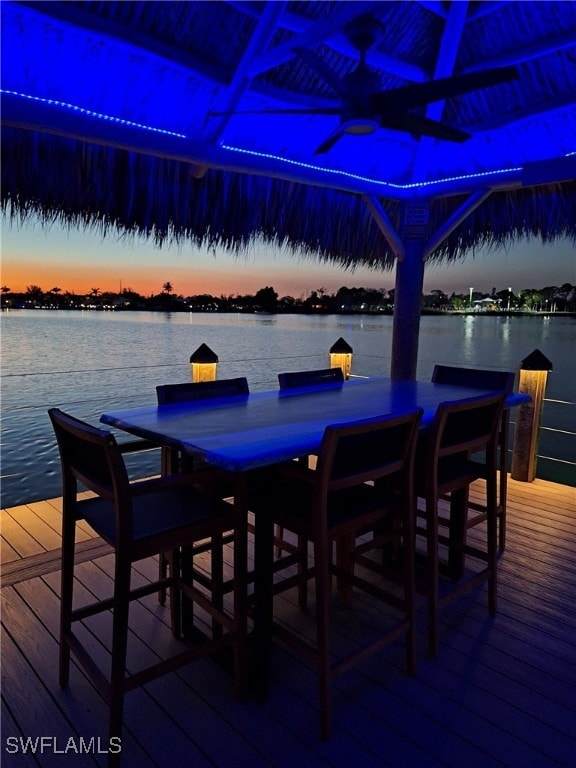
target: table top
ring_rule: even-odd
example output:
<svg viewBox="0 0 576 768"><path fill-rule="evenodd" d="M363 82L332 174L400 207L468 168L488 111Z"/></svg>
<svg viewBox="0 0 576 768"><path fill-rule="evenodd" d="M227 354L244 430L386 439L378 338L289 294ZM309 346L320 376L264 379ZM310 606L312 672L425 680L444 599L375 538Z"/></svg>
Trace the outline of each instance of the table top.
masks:
<svg viewBox="0 0 576 768"><path fill-rule="evenodd" d="M180 449L204 457L209 463L231 471L243 471L317 452L327 425L405 412L419 408L423 409L422 426L431 423L439 403L490 394L487 390L433 383L428 381L396 380L386 378L350 379L343 383L293 389L256 392L250 394L164 405L157 405L103 413L100 420L104 423L163 445ZM530 401L529 395L511 394L506 401L506 407L513 407Z"/></svg>

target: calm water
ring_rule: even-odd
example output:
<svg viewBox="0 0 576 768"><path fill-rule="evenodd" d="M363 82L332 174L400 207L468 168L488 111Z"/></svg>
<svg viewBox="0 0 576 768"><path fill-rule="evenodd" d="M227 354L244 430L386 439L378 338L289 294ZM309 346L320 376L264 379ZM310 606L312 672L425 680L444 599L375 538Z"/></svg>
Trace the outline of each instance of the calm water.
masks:
<svg viewBox="0 0 576 768"><path fill-rule="evenodd" d="M277 372L328 366L328 350L341 335L353 348L353 375L389 375L392 328L392 318L365 316L243 315L18 311L2 312L2 507L60 495L60 466L46 410L55 405L96 424L102 411L155 403L155 385L190 380L189 356L203 342L219 355L218 378L246 375L253 391L277 387ZM575 320L557 317L502 317L442 316L422 318L418 378L429 379L435 363L517 370L520 361L537 347L553 362L554 370L548 380L547 397L571 404L545 403L544 425L563 432L542 431L540 455L575 461L575 438L564 432L576 432ZM540 457L537 475L574 485L574 466ZM157 470L157 457L137 457L133 470L139 474Z"/></svg>

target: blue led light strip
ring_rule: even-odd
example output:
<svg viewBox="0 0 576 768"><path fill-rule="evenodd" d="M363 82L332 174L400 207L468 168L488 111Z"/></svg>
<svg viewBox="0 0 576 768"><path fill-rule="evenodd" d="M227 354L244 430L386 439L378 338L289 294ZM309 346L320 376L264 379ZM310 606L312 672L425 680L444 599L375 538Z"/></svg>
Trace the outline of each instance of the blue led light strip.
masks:
<svg viewBox="0 0 576 768"><path fill-rule="evenodd" d="M428 187L448 182L489 177L496 175L502 175L522 171L522 166L505 169L499 169L492 171L448 177L436 180L406 184L395 184L391 182L386 182L344 171L324 168L303 162L289 159L268 153L264 153L223 144L222 148L229 151L256 156L320 172L367 182L385 187L390 189L403 190Z"/></svg>
<svg viewBox="0 0 576 768"><path fill-rule="evenodd" d="M127 120L102 113L97 112L72 104L53 99L44 98L14 91L0 88L0 93L16 96L40 103L61 107L76 112L98 119L161 134L185 139L187 135L180 133L171 131Z"/></svg>
<svg viewBox="0 0 576 768"><path fill-rule="evenodd" d="M260 152L230 145L222 144L221 148L228 151L270 160L326 174L371 183L392 190L406 190L431 187L450 182L484 178L514 173L522 171L522 166L470 174L464 174L435 180L405 184L397 184L367 177L341 170L325 168L305 162L294 160L269 153ZM184 134L167 130L97 112L72 104L53 99L44 98L6 89L0 88L0 93L10 95L53 106L57 106L98 119L143 130L184 139L189 138ZM567 152L565 157L574 156L576 152Z"/></svg>

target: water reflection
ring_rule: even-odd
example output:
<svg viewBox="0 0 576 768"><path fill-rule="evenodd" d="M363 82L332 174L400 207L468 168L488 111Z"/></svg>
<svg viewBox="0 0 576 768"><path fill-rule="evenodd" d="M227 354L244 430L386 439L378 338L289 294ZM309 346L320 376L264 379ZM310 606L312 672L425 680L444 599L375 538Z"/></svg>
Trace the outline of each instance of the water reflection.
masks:
<svg viewBox="0 0 576 768"><path fill-rule="evenodd" d="M464 319L464 330L462 347L463 355L466 364L472 364L474 357L474 349L473 345L474 339L474 333L475 317L467 314Z"/></svg>
<svg viewBox="0 0 576 768"><path fill-rule="evenodd" d="M2 315L2 399L4 439L2 454L3 500L7 506L60 493L57 457L46 409L56 405L96 424L102 411L156 403L155 385L190 380L189 355L204 342L219 356L218 379L247 375L252 391L277 388L277 372L328 367L330 348L341 335L354 350L352 373L366 376L389 375L393 319L388 316L336 316L120 312L62 312L14 310ZM428 316L421 319L418 378L429 380L435 364L517 370L519 362L537 347L554 363L554 370L548 381L547 397L576 402L576 380L574 376L574 320L567 318L502 318L475 316ZM566 406L551 425L576 430L573 406ZM542 433L542 454L555 455L558 433ZM543 443L549 439L555 444L549 448Z"/></svg>

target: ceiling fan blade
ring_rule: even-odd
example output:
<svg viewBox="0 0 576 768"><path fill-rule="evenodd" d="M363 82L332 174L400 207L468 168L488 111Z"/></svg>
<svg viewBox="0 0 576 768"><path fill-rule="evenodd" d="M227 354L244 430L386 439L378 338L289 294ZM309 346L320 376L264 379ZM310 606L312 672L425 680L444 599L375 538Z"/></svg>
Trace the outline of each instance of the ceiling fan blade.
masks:
<svg viewBox="0 0 576 768"><path fill-rule="evenodd" d="M345 84L327 64L322 58L312 51L301 47L294 47L294 52L341 97L345 97L348 92Z"/></svg>
<svg viewBox="0 0 576 768"><path fill-rule="evenodd" d="M381 112L391 109L403 111L432 102L439 101L466 93L513 80L519 77L518 69L513 66L506 66L492 69L444 78L424 83L418 83L372 94L371 99L374 108Z"/></svg>
<svg viewBox="0 0 576 768"><path fill-rule="evenodd" d="M315 155L320 154L324 154L328 152L345 133L343 126L340 126L322 142L314 152Z"/></svg>
<svg viewBox="0 0 576 768"><path fill-rule="evenodd" d="M461 143L471 138L471 134L429 118L407 113L402 114L387 116L381 120L382 127L398 130L415 134L419 136L427 136L447 141L456 142Z"/></svg>

